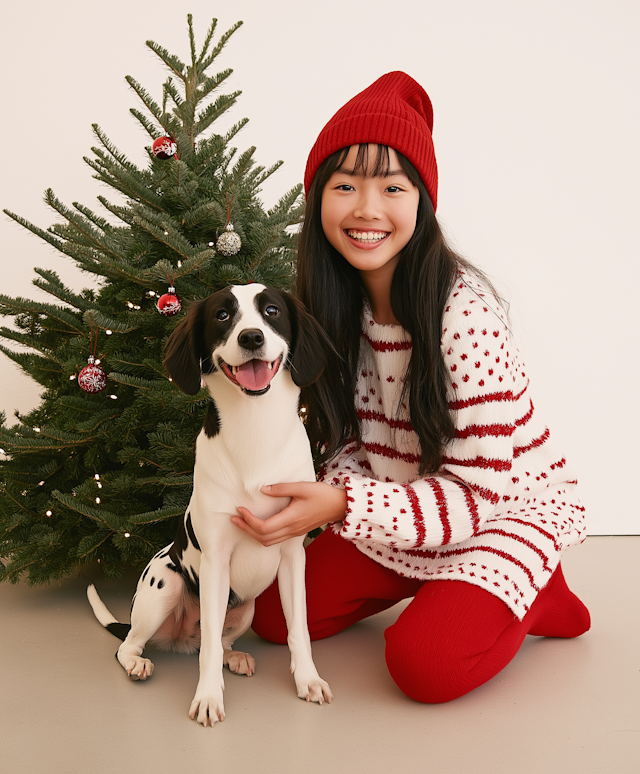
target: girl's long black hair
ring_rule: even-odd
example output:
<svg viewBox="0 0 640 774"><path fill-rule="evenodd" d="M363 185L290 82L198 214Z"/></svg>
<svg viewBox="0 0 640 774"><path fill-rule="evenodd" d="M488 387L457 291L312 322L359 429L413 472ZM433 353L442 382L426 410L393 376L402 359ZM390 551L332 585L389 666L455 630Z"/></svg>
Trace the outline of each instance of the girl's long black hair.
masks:
<svg viewBox="0 0 640 774"><path fill-rule="evenodd" d="M334 172L341 168L350 148L345 148L328 157L318 169L307 196L305 216L298 243L297 294L331 339L339 356L334 358L319 381L303 390L302 401L307 407L307 431L321 462L332 458L347 442L361 440L360 425L354 402L361 337L361 316L366 293L359 274L327 240L321 225L321 204L324 187ZM396 152L401 167L420 195L414 234L402 252L392 280L391 303L393 314L412 338L412 351L404 385L408 394L411 425L419 438L421 453L419 473L423 475L435 472L440 467L443 447L456 433L447 398L448 377L440 347L444 307L462 267L488 280L448 246L439 225L427 190L415 168L404 156ZM370 158L369 145L361 144L353 171L370 176L385 176L389 168L389 147L378 145L376 159Z"/></svg>

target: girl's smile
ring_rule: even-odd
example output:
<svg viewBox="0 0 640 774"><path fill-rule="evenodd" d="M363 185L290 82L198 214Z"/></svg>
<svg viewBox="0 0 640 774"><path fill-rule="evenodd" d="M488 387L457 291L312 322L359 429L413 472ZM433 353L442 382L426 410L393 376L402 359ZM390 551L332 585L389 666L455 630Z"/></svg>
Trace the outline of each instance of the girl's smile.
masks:
<svg viewBox="0 0 640 774"><path fill-rule="evenodd" d="M361 231L354 229L349 229L345 232L349 238L353 240L361 247L365 249L369 249L377 246L380 242L388 237L388 232L380 231Z"/></svg>

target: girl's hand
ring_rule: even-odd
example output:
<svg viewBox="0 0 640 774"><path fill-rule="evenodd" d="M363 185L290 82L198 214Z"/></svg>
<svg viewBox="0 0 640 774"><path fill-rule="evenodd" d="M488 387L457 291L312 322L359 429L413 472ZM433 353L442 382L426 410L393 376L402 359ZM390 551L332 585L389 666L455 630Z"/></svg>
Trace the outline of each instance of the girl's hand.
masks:
<svg viewBox="0 0 640 774"><path fill-rule="evenodd" d="M321 482L297 482L299 483L279 484L263 487L262 492L273 497L292 497L290 504L278 513L265 520L257 518L246 508L238 507L239 515L232 516L231 521L255 540L265 546L271 546L293 537L305 535L310 531L333 521L340 521L344 516L346 508L346 492Z"/></svg>

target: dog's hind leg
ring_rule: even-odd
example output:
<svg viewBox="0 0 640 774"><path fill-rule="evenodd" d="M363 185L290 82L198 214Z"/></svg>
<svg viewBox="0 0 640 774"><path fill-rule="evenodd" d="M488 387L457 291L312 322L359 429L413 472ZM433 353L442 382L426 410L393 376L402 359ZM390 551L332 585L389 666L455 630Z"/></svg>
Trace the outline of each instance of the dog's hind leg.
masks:
<svg viewBox="0 0 640 774"><path fill-rule="evenodd" d="M224 652L223 663L232 672L249 676L253 675L255 671L255 660L247 653L232 650L233 643L248 630L253 620L255 605L255 600L251 599L236 607L229 609L226 614L222 637L222 643Z"/></svg>
<svg viewBox="0 0 640 774"><path fill-rule="evenodd" d="M169 616L174 617L177 608L182 605L185 590L184 581L180 574L168 568L164 557L156 557L150 563L139 580L131 614L131 629L116 654L118 660L132 680L145 680L153 674L154 665L150 660L142 657L146 643L155 635Z"/></svg>

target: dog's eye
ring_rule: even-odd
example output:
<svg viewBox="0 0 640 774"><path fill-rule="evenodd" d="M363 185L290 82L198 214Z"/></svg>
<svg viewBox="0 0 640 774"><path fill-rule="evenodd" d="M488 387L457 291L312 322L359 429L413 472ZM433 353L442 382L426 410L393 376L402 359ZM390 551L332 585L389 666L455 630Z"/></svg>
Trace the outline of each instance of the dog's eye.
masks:
<svg viewBox="0 0 640 774"><path fill-rule="evenodd" d="M216 313L216 317L218 321L227 321L229 318L229 314L226 310L222 309Z"/></svg>
<svg viewBox="0 0 640 774"><path fill-rule="evenodd" d="M265 314L268 316L275 316L279 315L280 311L278 307L274 305L268 305L265 309Z"/></svg>

